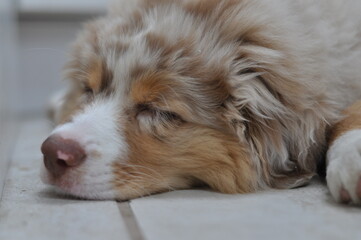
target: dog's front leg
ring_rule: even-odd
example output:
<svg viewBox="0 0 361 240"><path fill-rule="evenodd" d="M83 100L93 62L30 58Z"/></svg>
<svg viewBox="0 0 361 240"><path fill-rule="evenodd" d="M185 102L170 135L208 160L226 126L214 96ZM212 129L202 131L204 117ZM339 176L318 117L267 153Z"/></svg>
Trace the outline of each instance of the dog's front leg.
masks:
<svg viewBox="0 0 361 240"><path fill-rule="evenodd" d="M327 155L327 184L334 199L339 202L348 203L361 204L361 100L345 111L345 118L337 124L334 127L331 132L330 139L330 146Z"/></svg>

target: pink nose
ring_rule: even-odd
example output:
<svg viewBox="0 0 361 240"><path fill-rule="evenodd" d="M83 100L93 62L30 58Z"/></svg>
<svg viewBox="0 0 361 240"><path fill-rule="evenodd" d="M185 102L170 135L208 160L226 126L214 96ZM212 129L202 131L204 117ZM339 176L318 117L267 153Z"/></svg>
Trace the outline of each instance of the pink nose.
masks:
<svg viewBox="0 0 361 240"><path fill-rule="evenodd" d="M86 156L85 152L81 146L76 141L68 139L64 139L57 135L52 135L44 141L41 147L41 150L44 156L44 162L45 166L49 172L55 176L59 176L65 173L65 171L69 168L78 166L85 160Z"/></svg>

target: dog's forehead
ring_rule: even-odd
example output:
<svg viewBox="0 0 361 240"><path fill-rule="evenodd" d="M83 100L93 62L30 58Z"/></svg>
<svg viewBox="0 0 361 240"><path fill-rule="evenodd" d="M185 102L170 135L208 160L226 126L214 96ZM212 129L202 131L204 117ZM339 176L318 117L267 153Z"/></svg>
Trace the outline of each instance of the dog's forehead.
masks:
<svg viewBox="0 0 361 240"><path fill-rule="evenodd" d="M214 39L202 39L200 31L196 31L192 17L184 18L181 12L173 12L173 15L166 16L167 13L159 11L151 16L144 15L136 17L132 21L120 18L104 18L88 24L83 34L78 40L79 46L82 52L75 57L82 62L78 64L79 68L86 66L87 78L93 85L99 88L107 87L111 92L123 97L122 101L131 101L136 102L159 99L170 101L178 98L183 106L187 105L191 109L203 115L211 109L215 109L219 107L222 101L228 97L227 87L224 80L228 76L227 61L219 61L230 54L230 49L219 49L212 43ZM184 19L175 29L173 18ZM164 21L164 18L169 18L169 21Z"/></svg>
<svg viewBox="0 0 361 240"><path fill-rule="evenodd" d="M126 93L130 91L135 81L142 79L141 83L145 83L146 79L150 79L152 84L156 84L154 76L164 76L164 74L155 74L153 73L166 71L170 74L175 69L171 69L169 65L174 57L174 55L184 54L187 50L186 46L178 43L172 44L162 35L145 29L133 34L128 35L124 34L124 25L122 21L117 21L113 24L105 24L103 20L89 24L78 42L82 42L79 46L79 53L75 56L78 62L77 66L87 73L87 80L91 86L98 88L102 85L106 85L119 91L122 90ZM109 79L105 79L103 75L111 76L111 81L109 85ZM101 83L107 80L108 84ZM158 80L164 82L162 77ZM172 78L166 78L170 81Z"/></svg>

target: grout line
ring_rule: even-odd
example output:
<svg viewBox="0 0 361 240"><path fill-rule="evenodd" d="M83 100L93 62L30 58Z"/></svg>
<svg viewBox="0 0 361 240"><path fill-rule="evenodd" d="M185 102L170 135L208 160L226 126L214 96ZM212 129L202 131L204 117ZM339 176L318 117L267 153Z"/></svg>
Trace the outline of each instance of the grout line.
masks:
<svg viewBox="0 0 361 240"><path fill-rule="evenodd" d="M131 210L130 202L128 201L126 202L119 202L117 203L120 213L123 218L131 240L143 240L145 239L140 228L132 209Z"/></svg>

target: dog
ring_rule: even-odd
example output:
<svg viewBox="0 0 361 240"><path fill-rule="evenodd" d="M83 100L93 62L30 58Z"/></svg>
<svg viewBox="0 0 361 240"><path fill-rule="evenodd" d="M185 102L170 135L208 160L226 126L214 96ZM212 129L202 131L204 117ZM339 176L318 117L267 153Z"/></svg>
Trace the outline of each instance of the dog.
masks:
<svg viewBox="0 0 361 240"><path fill-rule="evenodd" d="M64 192L81 198L125 200L177 189L186 189L199 186L207 186L216 191L229 194L246 193L273 188L283 189L306 185L322 166L329 144L327 182L335 201L361 203L361 143L360 116L352 112L360 112L357 104L346 113L342 111L361 98L361 2L356 0L343 1L339 0L270 0L119 0L105 17L87 23L74 44L65 72L70 84L68 89L53 102L53 117L56 127L41 147L44 158L43 180Z"/></svg>

